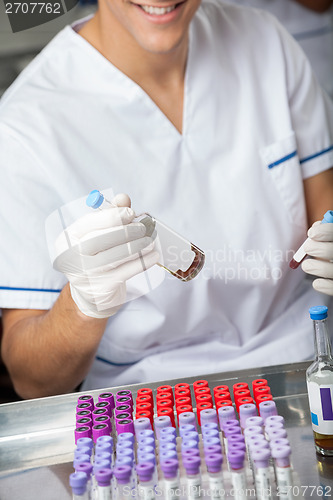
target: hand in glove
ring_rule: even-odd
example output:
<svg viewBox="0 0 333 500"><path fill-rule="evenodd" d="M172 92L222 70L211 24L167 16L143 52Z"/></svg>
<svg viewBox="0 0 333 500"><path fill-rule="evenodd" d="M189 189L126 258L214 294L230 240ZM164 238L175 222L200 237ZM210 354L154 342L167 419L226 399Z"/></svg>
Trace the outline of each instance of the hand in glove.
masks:
<svg viewBox="0 0 333 500"><path fill-rule="evenodd" d="M323 224L319 220L312 225L308 232L309 240L304 245L304 250L309 256L315 258L308 258L303 261L301 265L304 272L320 277L313 281L313 287L318 291L333 296L333 223L327 223Z"/></svg>
<svg viewBox="0 0 333 500"><path fill-rule="evenodd" d="M126 300L126 281L156 264L160 255L155 251L152 238L145 236L146 228L141 222L132 222L136 215L130 207L118 205L131 205L128 197L117 195L112 204L102 210L96 210L78 219L61 233L55 242L56 252L53 267L65 274L70 284L71 296L78 307L85 315L96 318L106 318L116 313L121 306Z"/></svg>

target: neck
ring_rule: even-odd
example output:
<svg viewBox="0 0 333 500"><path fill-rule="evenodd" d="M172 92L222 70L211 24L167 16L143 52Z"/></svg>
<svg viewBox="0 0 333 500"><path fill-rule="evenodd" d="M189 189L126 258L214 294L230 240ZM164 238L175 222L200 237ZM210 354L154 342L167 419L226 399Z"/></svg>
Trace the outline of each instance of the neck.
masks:
<svg viewBox="0 0 333 500"><path fill-rule="evenodd" d="M327 325L326 321L322 320L314 321L314 331L315 339L316 357L320 360L324 360L331 359L331 354L330 343L327 329Z"/></svg>
<svg viewBox="0 0 333 500"><path fill-rule="evenodd" d="M117 22L110 22L110 15L105 4L101 2L101 6L95 15L78 33L95 47L98 51L116 67L145 90L151 86L172 87L178 87L183 85L184 81L185 72L188 48L188 37L180 41L178 45L172 50L166 53L159 53L151 52L140 46L132 36Z"/></svg>

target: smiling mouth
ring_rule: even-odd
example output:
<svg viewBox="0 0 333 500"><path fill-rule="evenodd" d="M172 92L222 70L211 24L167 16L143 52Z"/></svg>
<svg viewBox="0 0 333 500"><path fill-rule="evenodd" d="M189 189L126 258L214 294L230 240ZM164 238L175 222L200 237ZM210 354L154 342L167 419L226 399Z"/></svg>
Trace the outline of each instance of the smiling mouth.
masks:
<svg viewBox="0 0 333 500"><path fill-rule="evenodd" d="M166 7L156 7L149 5L139 5L145 12L151 15L154 15L161 16L169 13L176 9L182 2Z"/></svg>

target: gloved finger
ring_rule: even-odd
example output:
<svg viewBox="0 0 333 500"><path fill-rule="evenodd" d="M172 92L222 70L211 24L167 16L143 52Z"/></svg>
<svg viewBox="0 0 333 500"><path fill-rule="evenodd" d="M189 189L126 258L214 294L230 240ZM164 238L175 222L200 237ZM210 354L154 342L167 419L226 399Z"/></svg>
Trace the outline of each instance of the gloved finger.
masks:
<svg viewBox="0 0 333 500"><path fill-rule="evenodd" d="M317 279L313 281L312 285L314 289L320 292L328 295L333 296L333 282L332 280L324 279Z"/></svg>
<svg viewBox="0 0 333 500"><path fill-rule="evenodd" d="M318 241L320 241L333 242L333 223L324 223L326 224L318 223L320 224L315 223L314 224L308 231L308 236L312 239Z"/></svg>
<svg viewBox="0 0 333 500"><path fill-rule="evenodd" d="M324 278L333 279L333 263L322 260L316 259L307 259L302 262L301 266L303 271L309 274Z"/></svg>
<svg viewBox="0 0 333 500"><path fill-rule="evenodd" d="M81 217L65 229L65 230L70 241L82 239L85 236L93 231L107 229L111 227L121 226L130 223L134 219L135 215L134 211L128 207L117 207L111 206L111 208L106 208L102 210L95 210Z"/></svg>
<svg viewBox="0 0 333 500"><path fill-rule="evenodd" d="M92 256L85 257L81 262L87 266L83 271L96 269L96 272L106 272L130 260L132 260L138 257L139 252L143 252L147 253L153 249L153 245L154 243L151 237L145 237L111 248Z"/></svg>
<svg viewBox="0 0 333 500"><path fill-rule="evenodd" d="M80 241L78 245L78 250L81 255L94 255L104 251L139 239L145 236L146 232L145 226L139 222L134 222L123 226L114 227L90 233L88 239L86 238Z"/></svg>
<svg viewBox="0 0 333 500"><path fill-rule="evenodd" d="M333 260L333 242L319 241L308 239L304 244L304 250L308 255L322 259L329 260L327 261Z"/></svg>
<svg viewBox="0 0 333 500"><path fill-rule="evenodd" d="M125 193L118 193L112 200L112 204L113 204L119 207L131 207L131 200L129 196Z"/></svg>
<svg viewBox="0 0 333 500"><path fill-rule="evenodd" d="M140 273L145 271L150 268L154 265L158 263L159 259L159 253L154 250L145 255L142 255L134 260L125 263L120 266L118 266L115 270L111 271L112 275L112 279L118 281L126 281L136 275Z"/></svg>

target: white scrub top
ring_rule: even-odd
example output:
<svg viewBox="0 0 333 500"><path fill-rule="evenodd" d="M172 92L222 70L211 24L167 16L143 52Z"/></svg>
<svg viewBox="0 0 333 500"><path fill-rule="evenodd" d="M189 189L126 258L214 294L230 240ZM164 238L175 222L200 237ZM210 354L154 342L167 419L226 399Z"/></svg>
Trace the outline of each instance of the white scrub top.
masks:
<svg viewBox="0 0 333 500"><path fill-rule="evenodd" d="M2 181L0 188L0 255L1 260L0 307L46 309L51 307L66 281L64 276L51 268L44 233L46 216L65 203L85 195L93 188L113 188L114 192L128 192L137 213L147 211L206 251L206 265L193 281L185 283L166 273L161 284L147 294L127 304L109 320L94 363L85 381L84 389L152 381L248 367L297 361L309 358L313 352L312 327L308 312L310 306L323 303L329 299L314 291L301 270L292 271L287 267L292 254L305 239L307 226L302 180L333 166L333 109L328 97L323 95L314 78L308 63L291 36L267 13L223 4L216 0L204 1L191 24L189 54L186 71L183 134L179 133L141 88L117 69L70 27L66 27L23 72L4 96L0 108L0 137Z"/></svg>
<svg viewBox="0 0 333 500"><path fill-rule="evenodd" d="M233 3L244 6L264 9L275 15L284 26L294 37L299 43L305 52L310 61L314 71L320 83L333 99L333 6L327 11L323 13L315 12L301 5L295 0L226 0Z"/></svg>

